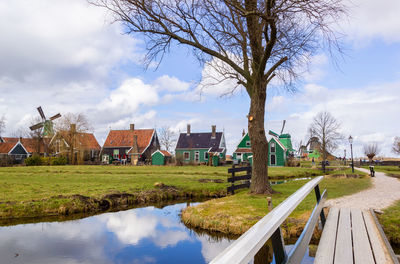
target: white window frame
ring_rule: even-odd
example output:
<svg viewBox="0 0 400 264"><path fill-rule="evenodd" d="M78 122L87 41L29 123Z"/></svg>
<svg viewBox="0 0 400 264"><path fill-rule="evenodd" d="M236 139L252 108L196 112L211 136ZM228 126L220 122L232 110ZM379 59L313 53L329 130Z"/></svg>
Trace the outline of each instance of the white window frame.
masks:
<svg viewBox="0 0 400 264"><path fill-rule="evenodd" d="M239 159L242 160L242 153L236 153L236 159L239 160Z"/></svg>
<svg viewBox="0 0 400 264"><path fill-rule="evenodd" d="M207 151L205 152L204 153L204 160L208 160L209 159L209 155Z"/></svg>
<svg viewBox="0 0 400 264"><path fill-rule="evenodd" d="M251 141L246 141L246 146L249 147L251 146Z"/></svg>
<svg viewBox="0 0 400 264"><path fill-rule="evenodd" d="M270 147L270 152L272 153L276 153L276 146L275 142L271 142ZM274 151L272 151L272 148L274 148Z"/></svg>
<svg viewBox="0 0 400 264"><path fill-rule="evenodd" d="M190 160L190 152L189 151L185 151L184 150L183 155L184 160ZM185 158L185 154L187 153L188 154L188 158Z"/></svg>
<svg viewBox="0 0 400 264"><path fill-rule="evenodd" d="M199 162L200 160L200 151L195 151L194 154L194 160L195 162Z"/></svg>

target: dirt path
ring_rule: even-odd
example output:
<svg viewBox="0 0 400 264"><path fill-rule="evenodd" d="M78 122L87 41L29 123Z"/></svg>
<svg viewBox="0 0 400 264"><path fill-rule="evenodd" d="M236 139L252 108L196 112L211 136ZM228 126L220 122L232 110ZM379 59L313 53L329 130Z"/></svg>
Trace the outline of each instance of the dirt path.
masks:
<svg viewBox="0 0 400 264"><path fill-rule="evenodd" d="M373 186L369 189L361 192L327 201L327 205L330 207L337 207L358 208L363 210L371 208L374 209L382 209L387 207L394 203L395 201L400 200L400 180L392 177L385 176L385 174L380 172L375 172L375 176L372 180ZM369 173L369 170L360 168L356 169L364 172Z"/></svg>

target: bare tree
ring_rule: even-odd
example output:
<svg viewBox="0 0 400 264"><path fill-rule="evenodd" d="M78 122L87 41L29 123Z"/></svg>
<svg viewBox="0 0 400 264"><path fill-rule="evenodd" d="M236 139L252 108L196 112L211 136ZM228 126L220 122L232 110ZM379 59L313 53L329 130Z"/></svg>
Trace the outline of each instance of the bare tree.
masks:
<svg viewBox="0 0 400 264"><path fill-rule="evenodd" d="M340 123L328 112L324 111L317 114L314 118L312 123L309 128L310 137L316 137L321 142L320 149L322 156L322 160L323 158L322 164L323 172L325 172L325 166L328 154L335 150L339 141L343 139L343 135L339 131L340 127Z"/></svg>
<svg viewBox="0 0 400 264"><path fill-rule="evenodd" d="M392 150L393 150L393 152L400 155L400 137L395 137Z"/></svg>
<svg viewBox="0 0 400 264"><path fill-rule="evenodd" d="M176 135L177 134L168 127L162 127L159 131L159 136L160 144L163 148L169 152L172 150L173 144L174 146L177 140Z"/></svg>
<svg viewBox="0 0 400 264"><path fill-rule="evenodd" d="M1 118L0 116L0 138L1 136L5 130L6 124L6 120L4 114Z"/></svg>
<svg viewBox="0 0 400 264"><path fill-rule="evenodd" d="M173 42L189 46L199 61L211 67L215 75L209 75L217 83L229 80L233 81L232 89L227 93L232 92L239 87L244 87L250 98L250 107L248 115L248 129L251 141L253 156L253 171L251 185L251 193L269 193L273 192L268 182L268 170L266 161L268 156L268 146L264 128L265 108L268 86L275 76L287 89L293 89L292 83L298 76L296 69L304 69L312 55L316 54L324 43L330 50L340 50L337 35L332 25L346 12L342 0L310 0L306 1L286 0L206 0L198 1L180 0L88 0L94 4L106 8L115 15L115 20L124 23L128 34L136 33L144 35L147 39L147 66L155 60L161 61Z"/></svg>
<svg viewBox="0 0 400 264"><path fill-rule="evenodd" d="M81 146L77 141L77 134L86 132L93 131L93 128L85 114L81 113L65 113L56 123L56 131L68 145L69 159L69 164L75 164L83 161L83 152L85 146Z"/></svg>
<svg viewBox="0 0 400 264"><path fill-rule="evenodd" d="M373 159L379 152L379 147L377 143L373 143L365 145L364 146L364 153L369 159L370 163L371 163Z"/></svg>
<svg viewBox="0 0 400 264"><path fill-rule="evenodd" d="M86 132L93 131L93 128L91 124L85 114L81 113L65 113L61 118L56 121L55 122L55 130L58 131L69 131L70 129L71 124L75 124L76 126L76 132Z"/></svg>

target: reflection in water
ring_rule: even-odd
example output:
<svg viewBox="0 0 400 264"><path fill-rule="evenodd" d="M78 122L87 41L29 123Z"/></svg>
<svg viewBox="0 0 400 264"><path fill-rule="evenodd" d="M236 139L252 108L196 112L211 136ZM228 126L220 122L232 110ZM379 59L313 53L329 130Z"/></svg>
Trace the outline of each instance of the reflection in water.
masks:
<svg viewBox="0 0 400 264"><path fill-rule="evenodd" d="M233 240L220 236L216 237L204 232L193 231L182 224L179 215L180 211L188 205L183 203L164 207L162 210L154 207L139 208L120 212L107 213L78 220L61 222L47 222L4 227L0 227L0 263L59 263L64 264L85 263L89 264L118 263L188 263L192 264L201 263L208 263L233 242ZM264 255L259 257L271 262L272 248L268 245Z"/></svg>
<svg viewBox="0 0 400 264"><path fill-rule="evenodd" d="M0 248L1 263L189 263L207 263L233 241L226 238L215 239L204 233L198 234L185 227L180 221L179 212L186 207L186 203L169 206L159 209L152 207L141 208L113 213L109 213L72 221L19 225L0 228L1 243Z"/></svg>

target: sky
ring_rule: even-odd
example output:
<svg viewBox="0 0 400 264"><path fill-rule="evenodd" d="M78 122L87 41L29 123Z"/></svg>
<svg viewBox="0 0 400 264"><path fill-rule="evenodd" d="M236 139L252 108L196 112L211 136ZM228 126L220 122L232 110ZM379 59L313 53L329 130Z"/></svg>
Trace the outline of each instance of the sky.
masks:
<svg viewBox="0 0 400 264"><path fill-rule="evenodd" d="M2 134L11 136L27 130L33 118L39 117L35 107L41 106L48 117L58 113L84 113L92 124L95 136L102 145L110 129L129 129L129 124L134 123L136 128L157 128L168 127L177 132L186 132L186 124L191 124L191 132L209 132L212 125L217 125L217 131L224 131L227 143L228 154L233 152L241 137L243 129L247 129L247 117L250 101L246 92L239 88L233 95L221 96L228 85L203 87L205 73L210 69L202 65L191 55L191 50L181 45L173 45L158 67L151 65L147 70L143 64L146 40L139 35L125 35L123 25L112 22L111 16L104 9L89 5L86 0L12 0L0 0L0 116L4 115L6 119L6 131ZM283 120L287 120L284 132L290 133L295 147L306 141L308 128L314 116L321 111L329 111L341 124L341 132L345 138L334 153L342 157L345 149L349 158L350 148L347 138L351 135L354 139L354 157L361 157L364 144L379 143L381 156L396 156L390 151L395 136L400 136L400 6L399 0L352 0L349 4L349 16L337 25L343 34L342 40L345 53L342 57L333 58L323 50L312 58L309 69L296 84L297 92L289 92L278 86L269 88L266 111L266 128L280 132Z"/></svg>

